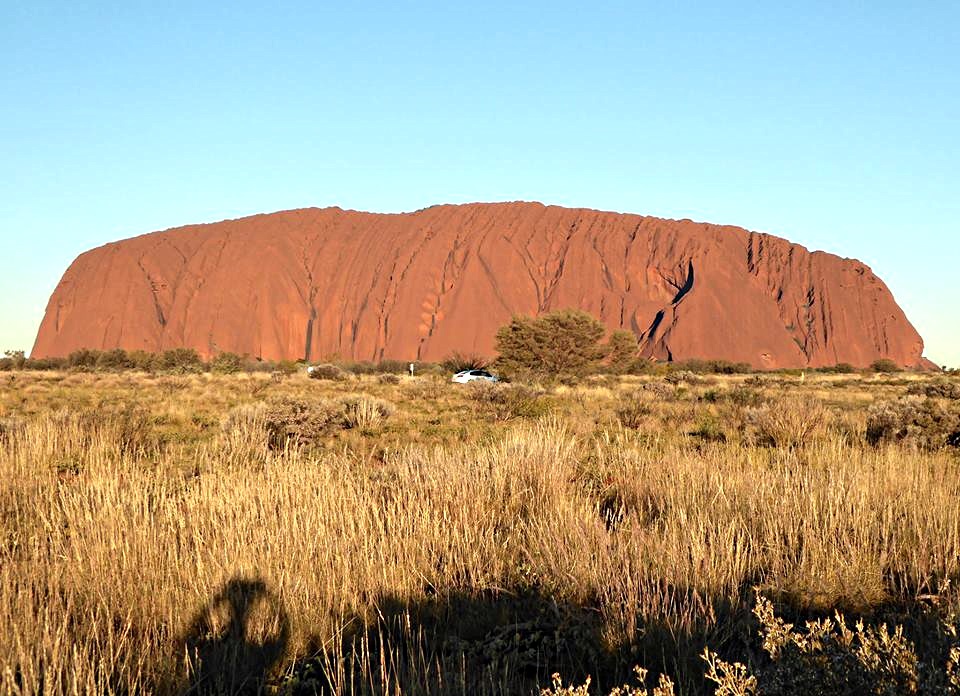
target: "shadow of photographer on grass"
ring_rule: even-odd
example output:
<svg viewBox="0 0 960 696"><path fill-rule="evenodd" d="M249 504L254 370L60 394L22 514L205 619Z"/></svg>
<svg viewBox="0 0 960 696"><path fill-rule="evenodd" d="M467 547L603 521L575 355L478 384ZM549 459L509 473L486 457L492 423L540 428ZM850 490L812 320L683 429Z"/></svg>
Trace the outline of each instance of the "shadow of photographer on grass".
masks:
<svg viewBox="0 0 960 696"><path fill-rule="evenodd" d="M259 693L287 647L290 631L288 618L280 601L261 578L235 577L225 584L217 594L196 614L183 638L186 654L188 684L183 693L192 695L247 694Z"/></svg>

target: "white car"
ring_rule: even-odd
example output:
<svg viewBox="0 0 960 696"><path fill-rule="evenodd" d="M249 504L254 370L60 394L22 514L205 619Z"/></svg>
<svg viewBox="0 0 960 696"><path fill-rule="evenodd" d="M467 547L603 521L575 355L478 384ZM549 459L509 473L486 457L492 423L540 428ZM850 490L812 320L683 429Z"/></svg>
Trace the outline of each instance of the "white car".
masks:
<svg viewBox="0 0 960 696"><path fill-rule="evenodd" d="M474 381L481 380L489 382L499 382L499 378L484 370L475 369L461 371L453 375L451 381L455 383L468 383Z"/></svg>

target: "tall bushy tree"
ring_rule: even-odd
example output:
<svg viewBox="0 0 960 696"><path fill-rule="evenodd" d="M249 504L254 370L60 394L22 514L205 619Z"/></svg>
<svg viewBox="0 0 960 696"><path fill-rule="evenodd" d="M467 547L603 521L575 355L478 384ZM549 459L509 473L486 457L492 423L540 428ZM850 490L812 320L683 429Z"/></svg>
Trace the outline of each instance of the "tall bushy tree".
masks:
<svg viewBox="0 0 960 696"><path fill-rule="evenodd" d="M622 373L629 370L637 357L638 343L636 336L631 331L623 330L617 330L612 332L607 342L608 360L611 370L616 373Z"/></svg>
<svg viewBox="0 0 960 696"><path fill-rule="evenodd" d="M579 310L566 309L553 312L537 317L515 316L508 325L501 327L496 334L497 368L505 373L517 375L527 374L552 377L575 376L584 374L596 365L604 357L606 350L600 343L605 333L604 326L589 314Z"/></svg>

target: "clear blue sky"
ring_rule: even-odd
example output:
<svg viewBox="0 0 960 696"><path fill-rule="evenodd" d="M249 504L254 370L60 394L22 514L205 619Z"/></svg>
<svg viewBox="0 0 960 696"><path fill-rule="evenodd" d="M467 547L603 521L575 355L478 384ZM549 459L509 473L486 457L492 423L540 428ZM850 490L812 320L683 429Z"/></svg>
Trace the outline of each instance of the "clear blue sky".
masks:
<svg viewBox="0 0 960 696"><path fill-rule="evenodd" d="M151 230L295 207L336 205L374 211L403 211L443 202L526 200L735 224L867 262L885 280L927 342L927 355L941 364L960 365L960 8L957 2L568 2L512 3L137 2L2 0L0 15L0 348L30 348L48 297L69 262L86 248Z"/></svg>

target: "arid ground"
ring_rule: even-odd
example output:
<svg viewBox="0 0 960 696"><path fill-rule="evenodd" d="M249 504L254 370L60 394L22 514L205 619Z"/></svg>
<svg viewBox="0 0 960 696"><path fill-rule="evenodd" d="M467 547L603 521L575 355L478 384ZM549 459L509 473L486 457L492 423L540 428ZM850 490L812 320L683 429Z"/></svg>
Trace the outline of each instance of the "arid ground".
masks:
<svg viewBox="0 0 960 696"><path fill-rule="evenodd" d="M668 372L637 376L594 376L566 386L452 385L446 372L411 376L334 374L339 379L311 380L301 373L165 374L134 372L0 372L0 689L0 693L265 693L476 694L569 693L608 693L644 668L652 694L955 693L960 689L957 610L960 606L960 469L956 425L960 379L943 375L787 373L721 376Z"/></svg>

